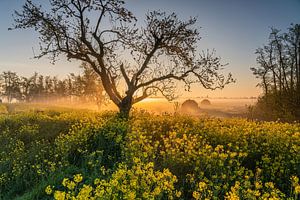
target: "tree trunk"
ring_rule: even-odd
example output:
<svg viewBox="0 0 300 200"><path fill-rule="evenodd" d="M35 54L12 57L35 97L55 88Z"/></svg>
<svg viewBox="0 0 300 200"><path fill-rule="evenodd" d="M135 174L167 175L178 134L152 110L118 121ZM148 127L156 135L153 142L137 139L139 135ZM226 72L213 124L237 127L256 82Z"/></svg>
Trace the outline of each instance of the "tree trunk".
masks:
<svg viewBox="0 0 300 200"><path fill-rule="evenodd" d="M291 65L290 78L290 89L293 93L294 89L294 63L293 61ZM296 62L295 66L296 64L297 66L297 61ZM297 60L297 58L295 59Z"/></svg>
<svg viewBox="0 0 300 200"><path fill-rule="evenodd" d="M276 81L277 81L276 79L276 75L274 70L272 70L273 74L274 90L276 94L277 90L277 85Z"/></svg>
<svg viewBox="0 0 300 200"><path fill-rule="evenodd" d="M262 79L263 77L263 83L266 96L268 93L268 88L266 80L266 74L265 72L263 76Z"/></svg>
<svg viewBox="0 0 300 200"><path fill-rule="evenodd" d="M127 94L127 96L123 98L121 102L118 106L119 110L119 116L122 118L126 118L126 120L129 116L130 111L132 107L132 96L128 96Z"/></svg>
<svg viewBox="0 0 300 200"><path fill-rule="evenodd" d="M299 41L298 48L298 57L297 59L297 55L295 56L297 61L298 58L298 67L297 65L296 67L296 79L297 83L296 84L297 88L297 92L300 92L300 43Z"/></svg>

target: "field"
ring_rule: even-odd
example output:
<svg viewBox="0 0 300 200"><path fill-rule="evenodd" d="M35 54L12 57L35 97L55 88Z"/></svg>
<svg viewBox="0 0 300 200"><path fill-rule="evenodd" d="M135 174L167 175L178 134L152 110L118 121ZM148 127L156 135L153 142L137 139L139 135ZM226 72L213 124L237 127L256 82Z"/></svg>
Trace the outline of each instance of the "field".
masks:
<svg viewBox="0 0 300 200"><path fill-rule="evenodd" d="M246 112L248 111L248 106L256 104L256 99L246 99L241 98L237 99L225 99L211 98L207 99L211 102L211 105L201 105L201 101L207 98L191 98L197 102L199 106L199 112L193 114L200 116L206 116L222 118L240 117L244 117ZM180 106L182 103L190 98L178 98L172 102L170 102L163 98L148 98L134 105L134 109L138 111L146 111L155 114L173 113L176 111L175 104L178 103L180 112ZM104 111L113 110L117 111L117 109L113 104L108 104L104 106L103 105L102 110ZM93 109L93 106L82 105L83 108Z"/></svg>
<svg viewBox="0 0 300 200"><path fill-rule="evenodd" d="M247 107L256 103L256 99L222 99L214 98L208 99L211 103L211 105L201 105L201 101L207 98L191 98L197 102L200 108L199 115L204 115L208 116L226 118L234 116L243 116L247 111ZM148 98L134 106L137 109L142 109L159 114L165 112L170 113L174 112L174 102L178 102L180 106L185 101L190 98L179 98L173 102L169 102L163 98Z"/></svg>
<svg viewBox="0 0 300 200"><path fill-rule="evenodd" d="M57 108L38 109L34 107L25 109L26 105L15 105L12 112L7 112L7 106L0 105L0 141L0 199L125 199L254 199L300 199L300 189L299 181L300 173L300 125L275 122L256 122L233 118L223 119L204 117L192 117L166 114L162 115L150 114L146 112L134 112L128 121L118 118L114 112L97 112Z"/></svg>

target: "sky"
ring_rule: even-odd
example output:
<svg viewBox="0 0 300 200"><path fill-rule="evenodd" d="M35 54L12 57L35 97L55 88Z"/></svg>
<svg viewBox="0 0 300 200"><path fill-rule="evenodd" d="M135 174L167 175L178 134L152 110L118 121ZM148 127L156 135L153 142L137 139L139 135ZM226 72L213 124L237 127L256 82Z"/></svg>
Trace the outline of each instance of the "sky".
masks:
<svg viewBox="0 0 300 200"><path fill-rule="evenodd" d="M200 85L193 86L190 92L185 92L179 87L179 94L191 97L203 96L218 97L247 97L260 95L262 89L255 87L259 80L254 77L250 71L250 67L256 66L256 57L254 53L256 49L266 43L270 32L270 28L274 27L284 31L289 27L291 23L300 23L300 0L150 0L125 0L127 8L133 12L138 19L143 21L146 12L159 9L168 12L176 12L181 19L187 19L191 16L196 16L198 20L196 25L199 27L201 39L198 45L198 50L215 49L217 53L222 59L223 63L228 63L225 72L231 72L236 80L236 83L227 86L222 90L211 91L203 89ZM51 75L60 77L64 77L71 73L80 73L79 62L69 62L62 58L53 66L47 58L38 59L33 59L34 54L38 54L39 46L38 35L32 30L18 30L8 31L8 27L12 27L13 21L12 15L15 9L19 11L25 0L0 0L0 72L9 70L16 72L20 75L25 76L29 76L36 72L46 75ZM42 4L48 0L34 0Z"/></svg>

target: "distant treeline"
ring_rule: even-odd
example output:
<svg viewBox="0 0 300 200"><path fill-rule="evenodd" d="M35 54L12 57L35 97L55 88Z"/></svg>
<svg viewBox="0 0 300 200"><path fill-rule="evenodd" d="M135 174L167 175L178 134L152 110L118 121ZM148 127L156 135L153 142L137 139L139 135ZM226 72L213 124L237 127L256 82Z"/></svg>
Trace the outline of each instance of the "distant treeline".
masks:
<svg viewBox="0 0 300 200"><path fill-rule="evenodd" d="M268 43L262 47L256 50L258 66L251 68L255 76L262 81L258 85L264 89L264 95L260 97L256 106L257 107L252 108L252 114L260 118L271 120L278 119L282 119L286 121L295 120L300 120L300 24L292 24L285 33L281 33L278 29L272 28L269 38Z"/></svg>
<svg viewBox="0 0 300 200"><path fill-rule="evenodd" d="M32 102L47 102L61 100L77 101L95 103L99 106L103 103L104 99L103 88L101 82L96 74L92 71L86 68L85 67L83 73L78 75L70 74L67 78L59 79L55 76L44 76L40 74L36 73L29 77L18 76L17 73L9 71L2 72L0 76L0 94L2 101L13 102L11 101Z"/></svg>

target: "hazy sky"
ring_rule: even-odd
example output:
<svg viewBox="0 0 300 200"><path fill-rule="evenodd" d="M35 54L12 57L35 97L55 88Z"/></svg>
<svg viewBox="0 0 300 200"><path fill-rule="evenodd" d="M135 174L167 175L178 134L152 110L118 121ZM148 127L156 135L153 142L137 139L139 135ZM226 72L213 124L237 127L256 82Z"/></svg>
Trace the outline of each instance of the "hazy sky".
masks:
<svg viewBox="0 0 300 200"><path fill-rule="evenodd" d="M246 96L257 96L261 92L260 89L255 87L258 81L252 74L249 68L256 65L256 57L254 53L256 49L267 41L268 35L272 26L285 31L288 26L292 23L300 23L300 0L125 0L127 6L139 19L143 20L144 14L148 11L159 9L171 12L176 12L182 19L186 19L190 16L198 16L197 26L201 27L200 31L202 39L199 44L199 50L216 49L217 55L221 56L224 63L229 63L227 70L232 72L237 81L235 84L228 86L222 91L218 90L213 92L205 90L199 86L193 87L191 93L181 93L190 96L227 96L231 97ZM12 12L21 8L25 0L0 0L0 72L7 70L16 71L19 75L30 76L36 71L45 75L56 75L63 77L70 73L79 73L79 62L68 62L63 59L53 66L46 58L38 60L32 59L34 52L38 52L38 35L31 30L18 30L10 31L6 30L13 24ZM34 1L41 3L47 0L38 0Z"/></svg>

